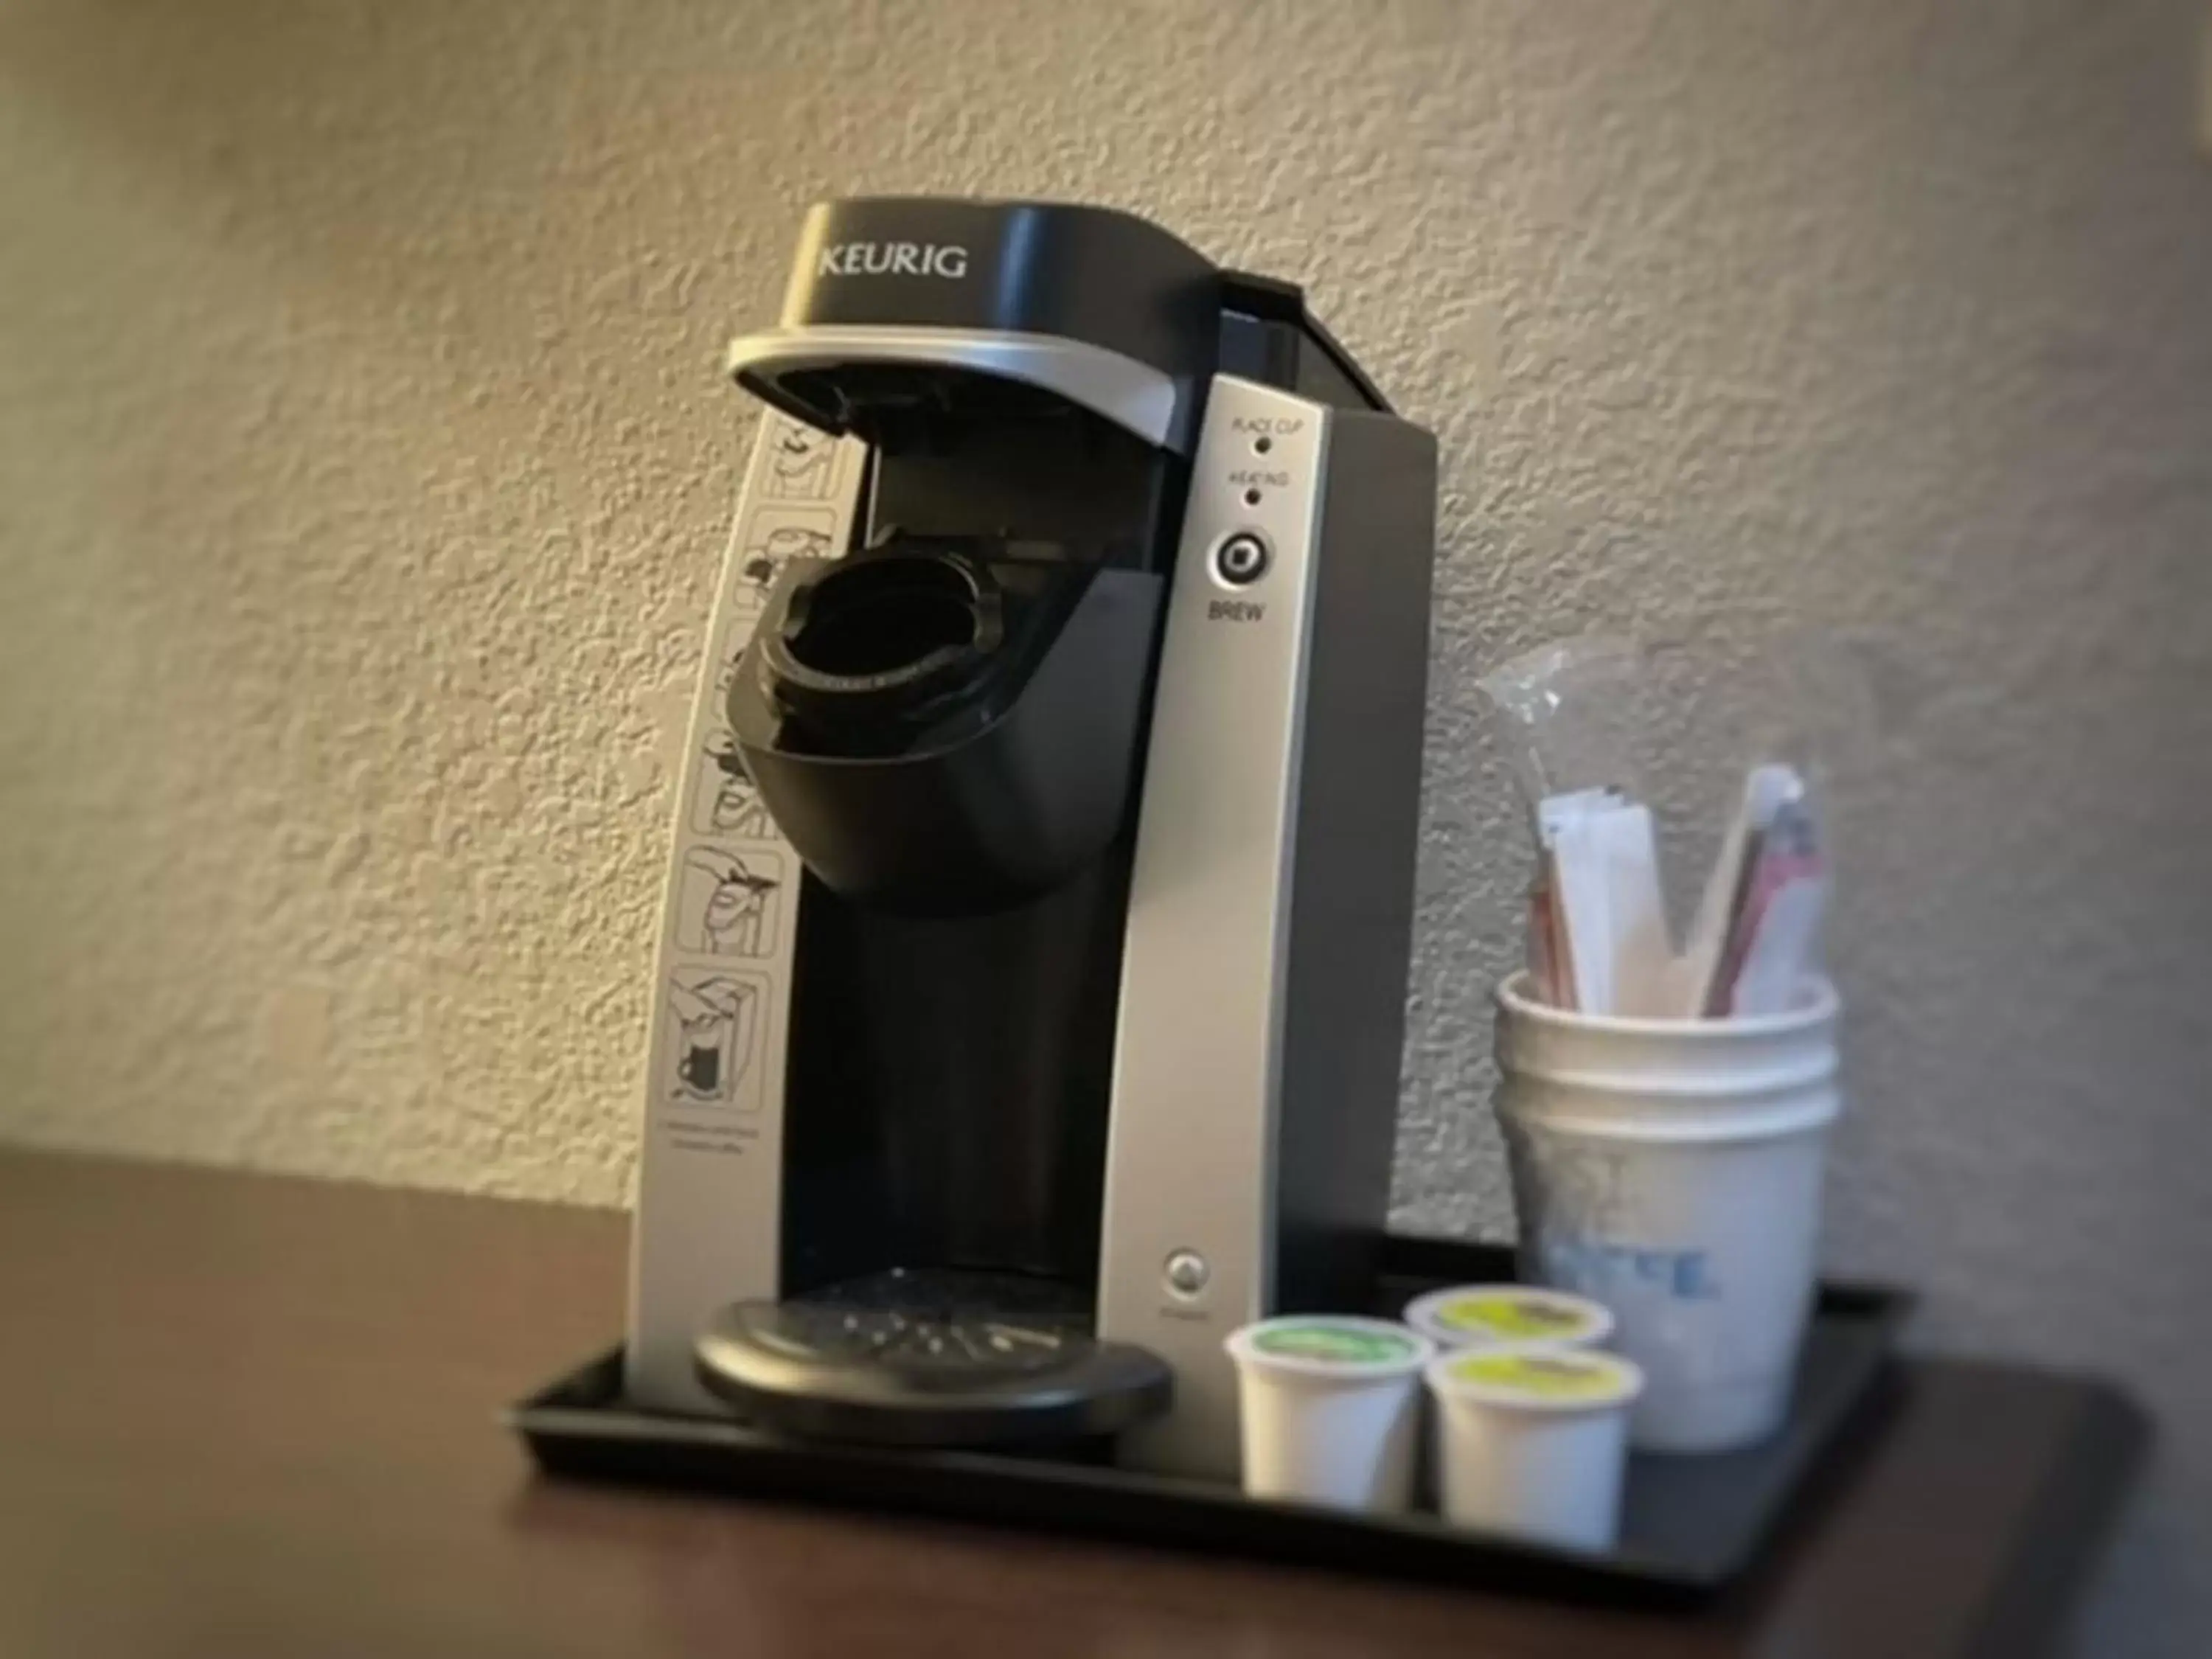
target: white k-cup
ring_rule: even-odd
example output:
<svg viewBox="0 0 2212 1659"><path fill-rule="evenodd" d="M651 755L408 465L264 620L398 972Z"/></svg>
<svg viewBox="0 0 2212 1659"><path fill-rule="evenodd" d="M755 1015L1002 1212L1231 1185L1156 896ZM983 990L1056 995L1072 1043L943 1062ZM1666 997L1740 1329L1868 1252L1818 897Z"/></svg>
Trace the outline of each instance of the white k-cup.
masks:
<svg viewBox="0 0 2212 1659"><path fill-rule="evenodd" d="M1437 1406L1436 1483L1443 1512L1452 1523L1593 1551L1609 1549L1616 1539L1626 1463L1628 1410L1644 1385L1633 1364L1602 1352L1550 1348L1492 1347L1449 1352L1428 1365L1425 1378Z"/></svg>
<svg viewBox="0 0 2212 1659"><path fill-rule="evenodd" d="M1377 1512L1404 1510L1411 1502L1420 1429L1419 1372L1437 1350L1427 1338L1396 1322L1358 1317L1313 1315L1282 1316L1243 1327L1224 1345L1238 1369L1243 1481L1248 1495Z"/></svg>
<svg viewBox="0 0 2212 1659"><path fill-rule="evenodd" d="M1603 1346L1618 1322L1608 1309L1592 1299L1558 1290L1516 1284L1462 1285L1437 1290L1415 1298L1404 1308L1404 1322L1446 1349L1518 1346L1594 1348Z"/></svg>
<svg viewBox="0 0 2212 1659"><path fill-rule="evenodd" d="M1585 1015L1532 1000L1517 975L1498 992L1498 1114L1506 1139L1520 1229L1522 1277L1601 1301L1619 1320L1610 1346L1641 1367L1647 1382L1630 1425L1634 1446L1672 1452L1720 1451L1754 1443L1773 1432L1785 1415L1814 1296L1826 1136L1841 1106L1837 1079L1838 997L1826 981L1809 981L1798 1005L1785 1013L1743 1018L1674 1021Z"/></svg>

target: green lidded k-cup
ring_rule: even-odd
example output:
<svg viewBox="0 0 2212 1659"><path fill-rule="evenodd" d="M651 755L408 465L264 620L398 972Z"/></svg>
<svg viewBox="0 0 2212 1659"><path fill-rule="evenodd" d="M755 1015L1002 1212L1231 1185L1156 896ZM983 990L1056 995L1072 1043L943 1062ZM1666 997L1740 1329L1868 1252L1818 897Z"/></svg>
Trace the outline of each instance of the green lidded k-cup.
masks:
<svg viewBox="0 0 2212 1659"><path fill-rule="evenodd" d="M1293 1315L1262 1321L1234 1332L1224 1346L1238 1369L1243 1480L1247 1494L1376 1512L1404 1510L1411 1502L1420 1425L1419 1377L1437 1350L1430 1338L1395 1322L1346 1316Z"/></svg>

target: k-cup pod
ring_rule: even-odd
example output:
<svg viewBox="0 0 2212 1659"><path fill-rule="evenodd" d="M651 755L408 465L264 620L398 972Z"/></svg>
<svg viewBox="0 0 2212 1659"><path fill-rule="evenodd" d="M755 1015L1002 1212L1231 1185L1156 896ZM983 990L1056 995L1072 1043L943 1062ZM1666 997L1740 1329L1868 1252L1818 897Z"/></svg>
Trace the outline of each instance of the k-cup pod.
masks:
<svg viewBox="0 0 2212 1659"><path fill-rule="evenodd" d="M1248 1495L1377 1512L1404 1510L1411 1502L1420 1424L1419 1374L1437 1351L1430 1339L1396 1322L1318 1315L1280 1316L1242 1328L1224 1345L1238 1371L1243 1482Z"/></svg>
<svg viewBox="0 0 2212 1659"><path fill-rule="evenodd" d="M1615 1541L1627 1449L1628 1411L1644 1384L1636 1365L1609 1353L1588 1350L1496 1347L1447 1352L1425 1368L1425 1382L1437 1403L1436 1484L1443 1513L1452 1524L1592 1551L1608 1550Z"/></svg>
<svg viewBox="0 0 2212 1659"><path fill-rule="evenodd" d="M1613 1314L1599 1302L1564 1291L1521 1285L1500 1284L1455 1286L1431 1291L1412 1301L1404 1310L1405 1322L1447 1349L1520 1346L1602 1348L1616 1326Z"/></svg>

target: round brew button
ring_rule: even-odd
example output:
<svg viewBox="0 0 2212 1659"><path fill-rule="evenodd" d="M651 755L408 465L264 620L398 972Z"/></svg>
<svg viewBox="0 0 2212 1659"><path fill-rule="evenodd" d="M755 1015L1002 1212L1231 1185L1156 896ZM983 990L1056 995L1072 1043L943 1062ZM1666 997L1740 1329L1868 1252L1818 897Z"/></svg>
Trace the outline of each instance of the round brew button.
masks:
<svg viewBox="0 0 2212 1659"><path fill-rule="evenodd" d="M1203 1290L1211 1273L1203 1256L1190 1249L1177 1249L1168 1257L1164 1266L1164 1275L1169 1289L1177 1296L1186 1297L1194 1297Z"/></svg>
<svg viewBox="0 0 2212 1659"><path fill-rule="evenodd" d="M1243 532L1228 536L1214 550L1214 568L1220 580L1231 586L1243 586L1255 583L1265 574L1271 558L1267 544L1256 532Z"/></svg>

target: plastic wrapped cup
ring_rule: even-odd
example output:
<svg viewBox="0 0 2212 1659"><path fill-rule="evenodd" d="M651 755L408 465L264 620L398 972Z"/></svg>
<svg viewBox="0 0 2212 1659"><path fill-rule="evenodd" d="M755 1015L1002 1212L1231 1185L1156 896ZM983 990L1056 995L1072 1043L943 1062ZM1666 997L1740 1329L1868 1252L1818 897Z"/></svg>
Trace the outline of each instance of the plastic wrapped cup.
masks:
<svg viewBox="0 0 2212 1659"><path fill-rule="evenodd" d="M1347 1316L1301 1315L1266 1320L1236 1331L1224 1345L1238 1370L1243 1483L1248 1495L1379 1512L1404 1510L1411 1502L1420 1425L1419 1374L1437 1351L1430 1339L1395 1322Z"/></svg>
<svg viewBox="0 0 2212 1659"><path fill-rule="evenodd" d="M1404 1322L1446 1349L1491 1347L1503 1345L1602 1348L1616 1326L1613 1314L1599 1302L1564 1291L1518 1285L1503 1284L1455 1286L1430 1292L1407 1304Z"/></svg>
<svg viewBox="0 0 2212 1659"><path fill-rule="evenodd" d="M1611 1354L1588 1350L1501 1347L1449 1352L1426 1367L1425 1382L1437 1403L1436 1482L1443 1513L1452 1524L1592 1551L1609 1549L1617 1535L1630 1407L1644 1387L1643 1373L1632 1364Z"/></svg>

